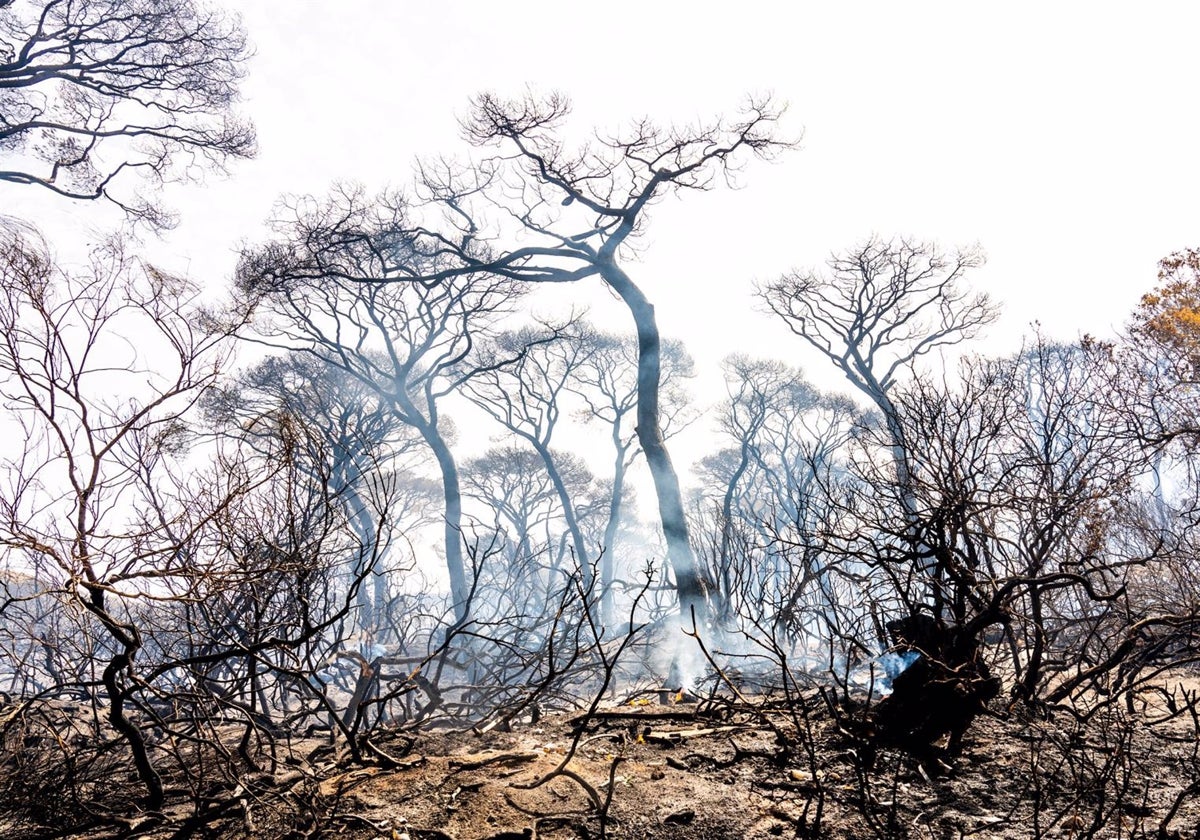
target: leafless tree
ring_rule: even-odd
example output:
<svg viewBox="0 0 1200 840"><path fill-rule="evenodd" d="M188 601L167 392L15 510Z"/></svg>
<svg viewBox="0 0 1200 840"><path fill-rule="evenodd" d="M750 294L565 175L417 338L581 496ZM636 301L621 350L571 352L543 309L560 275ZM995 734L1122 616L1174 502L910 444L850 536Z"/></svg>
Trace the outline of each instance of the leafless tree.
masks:
<svg viewBox="0 0 1200 840"><path fill-rule="evenodd" d="M469 601L470 585L463 553L462 504L459 469L451 449L447 421L442 417L440 401L472 375L464 366L476 343L487 336L490 324L506 312L521 290L509 280L493 275L460 276L432 282L378 283L397 261L410 267L418 263L402 218L383 207L367 207L358 191L341 189L322 205L311 201L296 208L293 221L281 226L280 240L244 254L237 279L241 291L261 307L260 332L273 346L310 355L376 393L400 421L418 433L436 459L442 484L445 509L443 540L452 599L460 618Z"/></svg>
<svg viewBox="0 0 1200 840"><path fill-rule="evenodd" d="M493 346L482 348L481 356L473 365L479 372L464 383L464 394L508 431L529 445L541 460L543 469L558 498L558 508L564 520L586 590L592 591L592 556L579 521L578 502L569 490L559 465L562 455L551 450L554 434L564 411L572 377L591 350L570 325L545 329L530 328L497 336Z"/></svg>
<svg viewBox="0 0 1200 840"><path fill-rule="evenodd" d="M508 556L508 576L503 582L508 591L496 595L519 609L536 609L552 598L559 585L564 570L575 575L575 568L589 595L593 582L591 572L581 564L567 562L568 546L575 541L571 529L578 529L581 542L595 529L588 527L596 516L596 505L590 502L593 477L580 457L563 452L546 450L554 466L554 477L546 467L546 456L524 446L514 445L493 448L466 464L464 470L466 493L481 504L491 517L490 528L504 542ZM573 510L569 521L563 511L564 500Z"/></svg>
<svg viewBox="0 0 1200 840"><path fill-rule="evenodd" d="M597 277L628 306L638 337L638 376L637 431L658 495L659 513L683 613L708 614L704 588L690 543L678 479L664 441L660 414L661 342L653 304L621 264L647 223L650 207L665 196L709 188L722 179L728 180L747 157L769 157L790 146L778 133L779 110L768 100L752 100L738 118L664 129L645 118L614 134L598 133L592 142L572 150L558 134L570 109L565 97L528 95L510 100L484 93L475 98L463 128L470 143L497 152L465 166L448 160L422 163L417 187L425 219L411 222L407 234L412 252L379 266L373 277L381 281L431 283L467 276L496 276L520 283L571 282Z"/></svg>
<svg viewBox="0 0 1200 840"><path fill-rule="evenodd" d="M982 253L972 248L947 255L931 244L901 240L887 241L874 237L844 253L830 257L827 271L793 272L763 287L760 293L767 306L797 335L836 366L881 412L900 488L911 484L910 447L914 444L906 439L903 418L890 396L900 374L924 354L971 339L998 314L985 293L972 293L965 285L965 274L983 263ZM909 519L914 518L913 501L907 493L901 495Z"/></svg>
<svg viewBox="0 0 1200 840"><path fill-rule="evenodd" d="M879 409L895 442L897 467L903 483L904 437L901 419L888 397L900 374L923 354L970 339L996 318L996 310L984 293L972 293L964 286L965 274L983 263L981 252L971 249L944 255L935 245L904 240L885 241L875 237L841 255L835 255L828 261L828 272L793 272L762 288L761 295L768 306L792 331L829 360Z"/></svg>
<svg viewBox="0 0 1200 840"><path fill-rule="evenodd" d="M627 520L629 470L642 453L636 421L638 401L638 348L635 336L602 332L586 326L580 337L590 348L582 357L569 386L585 404L585 420L606 426L612 449L612 468L607 517L603 537L599 571L603 624L611 627L616 615L614 593L618 564L618 535ZM664 442L685 428L696 416L689 410L691 397L686 386L687 380L694 376L694 363L683 342L666 338L660 345L659 394L659 421Z"/></svg>
<svg viewBox="0 0 1200 840"><path fill-rule="evenodd" d="M724 362L728 395L717 421L724 438L734 446L704 460L702 470L709 480L709 497L715 507L717 535L712 548L713 574L730 610L759 619L774 609L774 633L794 637L805 634L804 605L812 590L830 583L832 570L823 568L819 535L827 525L828 496L837 493L838 474L845 471L846 448L862 417L849 400L822 393L811 386L799 371L777 362L733 355ZM830 591L824 594L821 609L830 616L838 612ZM819 635L810 626L808 635Z"/></svg>
<svg viewBox="0 0 1200 840"><path fill-rule="evenodd" d="M328 480L329 492L343 504L357 536L356 552L365 546L378 563L371 571L370 586L359 587L359 618L364 632L378 634L386 628L389 597L388 576L384 562L397 546L376 550L370 544L380 528L372 513L380 507L371 497L385 496L398 500L390 506L394 520L390 525L393 532L419 527L432 519L439 491L419 475L421 467L417 460L420 441L373 389L310 356L294 353L269 358L207 393L204 403L207 415L228 435L241 434L251 446L257 441L266 449L277 446L279 437L290 437L297 442L296 463L309 463L313 479Z"/></svg>
<svg viewBox="0 0 1200 840"><path fill-rule="evenodd" d="M1138 521L1139 499L1137 480L1146 467L1141 450L1107 395L1114 388L1113 365L1082 348L1035 339L1024 352L1005 359L966 360L957 383L917 376L889 395L904 420L910 468L904 487L891 469L865 455L857 460L864 494L857 507L867 527L847 536L845 545L888 582L901 617L885 624L890 641L899 649L920 653L919 666L908 669L894 683L895 692L878 709L892 728L918 750L948 730L952 749L977 710L1007 682L1014 697L1037 705L1071 698L1082 685L1108 687L1130 649L1115 655L1138 610L1129 599L1135 570L1156 566L1157 548ZM916 567L909 560L901 532L912 530L927 559ZM930 615L923 603L932 589L942 609ZM965 697L957 723L949 708ZM938 693L958 680L954 696ZM877 445L886 448L891 440L884 430Z"/></svg>
<svg viewBox="0 0 1200 840"><path fill-rule="evenodd" d="M255 151L254 131L233 109L250 50L237 17L189 0L18 0L0 7L0 148L9 166L0 170L0 183L38 186L67 198L111 201L133 217L157 227L169 226L172 219L123 176L136 171L149 180L194 179L234 158L250 157Z"/></svg>
<svg viewBox="0 0 1200 840"><path fill-rule="evenodd" d="M56 596L82 609L103 631L92 655L104 665L95 687L106 697L108 723L126 744L152 809L163 804L163 786L149 754L144 733L128 718L128 703L140 684L137 657L145 641L134 606L155 594L153 582L174 560L185 537L170 520L139 516L139 510L153 510L160 466L187 444L184 416L230 358L230 336L246 322L247 311L206 308L196 285L138 262L114 242L93 254L91 265L79 271L61 269L32 233L6 234L0 247L0 331L0 377L9 415L27 440L24 451L5 464L0 506L0 544L42 574Z"/></svg>
<svg viewBox="0 0 1200 840"><path fill-rule="evenodd" d="M219 753L229 739L219 727L239 723L243 730L237 754L251 771L259 765L254 753L263 751L273 764L275 739L290 728L320 727L340 736L355 759L362 758L355 732L361 721L361 704L375 677L373 635L356 633L359 594L396 537L392 523L402 521L397 509L405 500L394 484L380 483L348 505L333 474L338 465L332 453L314 455L314 450L327 445L323 428L297 419L270 437L249 438L238 426L218 430L219 452L194 488L180 487L177 503L160 494L159 509L184 509L178 518L192 537L181 552L181 567L162 579L162 606L153 616L156 663L147 673L163 698L178 709L195 708L192 717L173 711L159 722L162 732L184 742L191 726L208 729L207 743ZM247 488L218 505L231 485ZM353 664L354 677L342 686L347 664ZM253 741L265 742L267 750L248 749ZM369 521L376 530L364 536L362 527ZM193 773L184 759L179 767Z"/></svg>

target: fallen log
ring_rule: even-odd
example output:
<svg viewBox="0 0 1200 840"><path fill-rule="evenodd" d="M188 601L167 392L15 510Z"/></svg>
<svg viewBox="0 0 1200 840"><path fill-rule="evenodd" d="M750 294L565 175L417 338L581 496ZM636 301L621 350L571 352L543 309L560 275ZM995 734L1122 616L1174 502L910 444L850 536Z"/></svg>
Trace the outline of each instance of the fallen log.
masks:
<svg viewBox="0 0 1200 840"><path fill-rule="evenodd" d="M658 731L652 730L643 734L643 738L646 742L673 744L689 739L711 735L743 731L751 727L743 725L731 725L705 728L696 728L684 730Z"/></svg>
<svg viewBox="0 0 1200 840"><path fill-rule="evenodd" d="M589 714L583 713L567 720L568 725L574 726L595 721L612 720L668 720L689 721L698 718L710 718L719 716L711 713L703 713L696 710L656 710L652 711L632 708L627 710L621 709L598 710Z"/></svg>
<svg viewBox="0 0 1200 840"><path fill-rule="evenodd" d="M494 764L512 764L529 763L537 760L541 754L534 752L510 752L508 753L483 753L466 756L460 759L454 759L449 762L450 767L456 772L476 770Z"/></svg>

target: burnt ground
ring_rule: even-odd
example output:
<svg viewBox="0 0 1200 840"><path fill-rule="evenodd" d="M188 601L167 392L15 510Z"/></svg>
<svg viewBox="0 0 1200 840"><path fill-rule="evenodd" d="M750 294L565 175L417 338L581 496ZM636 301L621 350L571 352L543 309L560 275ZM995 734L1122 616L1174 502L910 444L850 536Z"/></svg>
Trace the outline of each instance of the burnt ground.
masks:
<svg viewBox="0 0 1200 840"><path fill-rule="evenodd" d="M824 695L810 694L801 702L649 704L644 701L599 709L595 715L555 714L505 732L437 729L378 734L368 766L354 764L323 739L299 739L279 751L274 771L245 776L235 790L218 795L199 813L194 805L179 800L155 815L127 811L120 819L94 818L71 828L62 820L38 826L0 805L0 836L16 840L38 837L290 837L410 840L517 840L521 838L909 838L1200 838L1200 759L1197 754L1197 723L1179 694L1143 698L1130 710L1116 702L1083 721L1065 709L1036 715L1018 708L1004 714L990 713L976 719L957 757L929 751L920 762L904 752L871 745L867 708L829 704ZM119 773L97 783L90 810L99 815L128 781Z"/></svg>

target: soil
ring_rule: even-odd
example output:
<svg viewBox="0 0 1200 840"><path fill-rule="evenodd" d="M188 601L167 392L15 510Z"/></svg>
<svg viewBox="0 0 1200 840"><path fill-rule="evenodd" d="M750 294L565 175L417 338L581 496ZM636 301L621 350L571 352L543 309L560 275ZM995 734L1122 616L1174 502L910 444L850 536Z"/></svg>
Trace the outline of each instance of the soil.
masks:
<svg viewBox="0 0 1200 840"><path fill-rule="evenodd" d="M1142 698L1131 719L1124 703L1114 703L1082 723L1075 714L992 710L975 720L957 756L930 747L921 758L871 742L869 710L852 704L837 706L815 692L796 704L773 701L627 705L600 708L595 715L557 714L515 726L509 731L438 730L379 733L372 742L372 764L357 766L323 739L297 739L279 754L274 772L249 776L202 814L180 800L154 815L133 813L72 828L22 823L0 816L0 836L21 840L36 837L328 837L399 840L522 840L526 838L760 838L794 837L1016 840L1034 837L1200 838L1200 774L1195 723L1187 713L1170 719L1163 699Z"/></svg>

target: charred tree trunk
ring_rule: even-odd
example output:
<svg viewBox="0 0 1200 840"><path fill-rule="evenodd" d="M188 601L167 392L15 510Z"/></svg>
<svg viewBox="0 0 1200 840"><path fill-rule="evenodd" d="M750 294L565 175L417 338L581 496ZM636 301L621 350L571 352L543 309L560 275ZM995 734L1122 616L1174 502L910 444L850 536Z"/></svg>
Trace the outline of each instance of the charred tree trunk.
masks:
<svg viewBox="0 0 1200 840"><path fill-rule="evenodd" d="M584 590L589 596L593 593L594 581L593 569L576 513L573 502L550 451L545 444L533 437L528 437L531 443L541 458L557 495L563 511L563 515L581 573Z"/></svg>
<svg viewBox="0 0 1200 840"><path fill-rule="evenodd" d="M748 436L741 441L738 465L727 483L721 504L721 531L718 558L718 569L720 589L719 598L720 611L719 618L723 621L731 620L733 613L733 599L732 554L734 507L738 484L750 465L750 444Z"/></svg>
<svg viewBox="0 0 1200 840"><path fill-rule="evenodd" d="M875 707L874 719L877 735L908 750L918 758L938 760L943 756L953 756L960 751L963 737L974 719L999 692L1000 684L979 656L979 635L981 627L947 624L938 618L920 614L886 624L895 650L917 654L916 660L892 681L892 693Z"/></svg>
<svg viewBox="0 0 1200 840"><path fill-rule="evenodd" d="M445 507L444 530L444 541L446 560L456 620L460 622L466 618L470 591L466 575L462 546L462 499L457 465L447 444L434 425L422 429L422 433L435 455L441 474Z"/></svg>
<svg viewBox="0 0 1200 840"><path fill-rule="evenodd" d="M147 792L146 805L148 810L155 811L161 808L165 800L165 794L161 778L153 765L145 738L139 728L125 714L126 689L121 685L121 675L131 669L134 658L141 645L140 635L134 626L121 623L107 609L104 588L98 584L85 584L89 596L83 602L85 608L97 618L121 648L109 661L102 674L102 681L108 698L108 720L116 732L123 738L130 750L137 775Z"/></svg>
<svg viewBox="0 0 1200 840"><path fill-rule="evenodd" d="M600 561L600 584L602 621L605 627L614 628L615 612L613 586L615 582L615 562L614 549L616 538L623 516L623 499L625 476L627 467L625 459L628 446L622 443L619 418L612 426L612 438L615 450L613 481L609 503L609 512L604 534L603 552Z"/></svg>
<svg viewBox="0 0 1200 840"><path fill-rule="evenodd" d="M341 474L338 481L331 489L343 500L351 527L359 541L358 556L368 558L370 565L368 572L373 578L374 585L370 593L365 585L358 585L356 599L359 610L358 622L361 630L373 633L381 632L385 623L386 597L386 582L375 519L355 485L356 479ZM359 576L356 567L353 575Z"/></svg>
<svg viewBox="0 0 1200 840"><path fill-rule="evenodd" d="M685 627L690 627L694 616L697 627L702 629L707 623L708 609L706 591L690 541L679 481L662 434L659 406L659 389L661 370L661 341L653 306L623 270L610 262L601 266L601 276L626 304L634 319L638 341L637 404L637 435L653 479L669 561L675 576L682 620Z"/></svg>
<svg viewBox="0 0 1200 840"><path fill-rule="evenodd" d="M456 460L438 426L438 416L431 397L426 399L430 410L428 417L417 409L410 396L402 392L395 398L408 423L416 429L435 456L441 476L445 510L444 523L444 548L456 623L462 623L467 618L471 589L466 575L462 542L462 495Z"/></svg>

